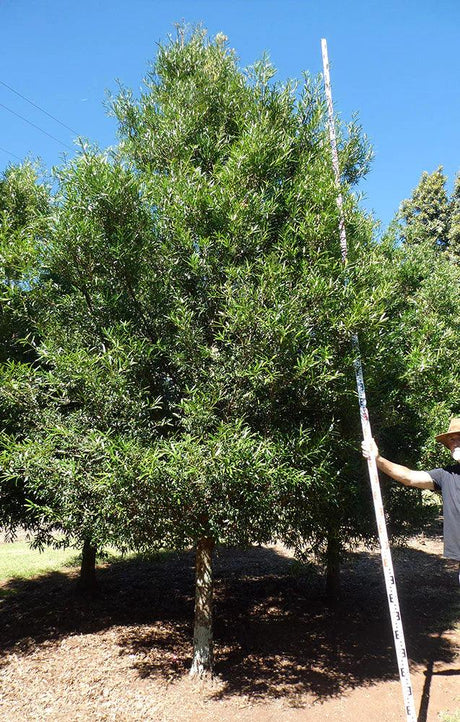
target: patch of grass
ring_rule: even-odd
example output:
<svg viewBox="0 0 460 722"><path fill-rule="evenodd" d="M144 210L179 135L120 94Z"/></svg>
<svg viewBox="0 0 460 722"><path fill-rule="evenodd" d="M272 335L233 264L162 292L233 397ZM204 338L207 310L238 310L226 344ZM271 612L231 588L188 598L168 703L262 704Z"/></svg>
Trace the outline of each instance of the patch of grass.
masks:
<svg viewBox="0 0 460 722"><path fill-rule="evenodd" d="M107 561L108 563L127 562L135 561L148 563L150 562L157 563L162 561L167 562L172 557L181 553L170 549L158 549L150 551L131 551L123 553L115 550L104 552L104 555L101 557L101 561Z"/></svg>
<svg viewBox="0 0 460 722"><path fill-rule="evenodd" d="M460 709L458 709L452 713L440 713L440 716L441 722L460 722Z"/></svg>
<svg viewBox="0 0 460 722"><path fill-rule="evenodd" d="M66 567L78 566L79 559L75 549L54 549L47 546L43 552L30 548L28 541L21 541L0 543L0 582L12 578L29 578L52 571L56 571Z"/></svg>
<svg viewBox="0 0 460 722"><path fill-rule="evenodd" d="M24 540L0 543L0 583L13 578L27 579L54 571L62 571L66 569L80 566L81 556L79 552L73 548L57 549L48 546L42 551L31 549L29 542ZM131 552L123 554L115 549L107 549L96 558L99 564L111 564L135 561L146 562L157 562L163 559L166 561L173 553L167 550L161 550L141 553Z"/></svg>

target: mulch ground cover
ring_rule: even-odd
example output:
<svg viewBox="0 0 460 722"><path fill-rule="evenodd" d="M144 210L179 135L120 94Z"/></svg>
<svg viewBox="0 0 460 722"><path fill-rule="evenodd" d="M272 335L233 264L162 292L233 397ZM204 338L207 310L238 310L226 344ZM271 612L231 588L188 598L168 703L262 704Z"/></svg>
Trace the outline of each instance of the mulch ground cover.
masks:
<svg viewBox="0 0 460 722"><path fill-rule="evenodd" d="M52 573L29 580L7 580L0 586L0 719L17 722L37 720L152 721L210 720L228 721L329 720L379 722L405 720L398 678L379 552L361 549L350 554L342 573L342 597L337 605L326 604L323 578L317 566L298 564L283 547L254 547L247 550L221 549L215 557L215 678L199 682L190 680L194 593L194 559L191 551L101 565L98 571L98 593L86 598L75 591L77 569ZM443 559L439 527L429 534L413 538L407 548L395 549L393 554L419 722L441 720L440 713L460 710L460 598L455 564Z"/></svg>

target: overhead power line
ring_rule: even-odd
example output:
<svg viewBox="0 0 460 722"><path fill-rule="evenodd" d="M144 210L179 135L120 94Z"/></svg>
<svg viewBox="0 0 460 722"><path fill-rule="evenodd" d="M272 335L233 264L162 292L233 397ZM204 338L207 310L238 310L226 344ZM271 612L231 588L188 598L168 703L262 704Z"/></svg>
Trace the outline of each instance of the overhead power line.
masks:
<svg viewBox="0 0 460 722"><path fill-rule="evenodd" d="M10 151L0 146L0 151L9 155L13 157L22 162L22 159L18 156Z"/></svg>
<svg viewBox="0 0 460 722"><path fill-rule="evenodd" d="M28 98L16 90L6 83L0 79L0 84L8 89L42 112L75 135L79 135L79 133L61 121L53 115L37 104L32 101Z"/></svg>
<svg viewBox="0 0 460 722"><path fill-rule="evenodd" d="M26 118L15 111L0 103L0 106L9 112L18 117L33 127L37 129L41 132L54 140L71 151L75 150L74 149L51 134L41 128L37 125L30 121Z"/></svg>

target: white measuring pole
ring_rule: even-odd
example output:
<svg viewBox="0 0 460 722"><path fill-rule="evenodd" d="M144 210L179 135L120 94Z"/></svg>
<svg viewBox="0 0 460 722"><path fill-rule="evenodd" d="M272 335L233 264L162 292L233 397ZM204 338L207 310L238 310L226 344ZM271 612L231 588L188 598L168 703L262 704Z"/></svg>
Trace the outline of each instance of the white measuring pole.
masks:
<svg viewBox="0 0 460 722"><path fill-rule="evenodd" d="M400 678L404 700L407 722L417 722L409 668L392 560L387 531L376 462L374 458L369 458L368 467L379 537L384 574ZM337 191L337 204L339 211L339 226L342 260L345 264L347 258L347 244L342 195L340 189L340 176L333 110L328 57L326 39L321 39L325 89L327 102L329 131L332 161ZM364 440L368 441L372 438L372 434L367 406L364 379L361 361L358 337L355 333L352 337L352 345L355 356L354 364L358 395L362 430Z"/></svg>

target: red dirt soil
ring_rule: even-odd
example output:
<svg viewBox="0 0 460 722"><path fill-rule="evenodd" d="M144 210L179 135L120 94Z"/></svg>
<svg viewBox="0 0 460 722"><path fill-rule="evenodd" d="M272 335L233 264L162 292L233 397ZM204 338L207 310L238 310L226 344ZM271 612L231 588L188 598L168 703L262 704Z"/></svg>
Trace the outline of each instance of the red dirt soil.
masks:
<svg viewBox="0 0 460 722"><path fill-rule="evenodd" d="M106 722L235 722L325 722L404 722L405 717L398 677L379 554L362 549L350 555L342 574L342 599L336 607L325 604L324 582L316 567L297 564L282 546L219 550L215 562L215 679L195 682L189 679L193 614L193 557L191 553L163 555L154 558L103 565L98 569L99 593L88 600L75 593L76 570L51 574L26 581L10 580L1 584L0 625L0 719L9 722L34 722L38 720ZM442 559L439 532L413 539L407 548L394 550L394 561L410 662L418 722L435 722L460 709L460 604L456 564Z"/></svg>

